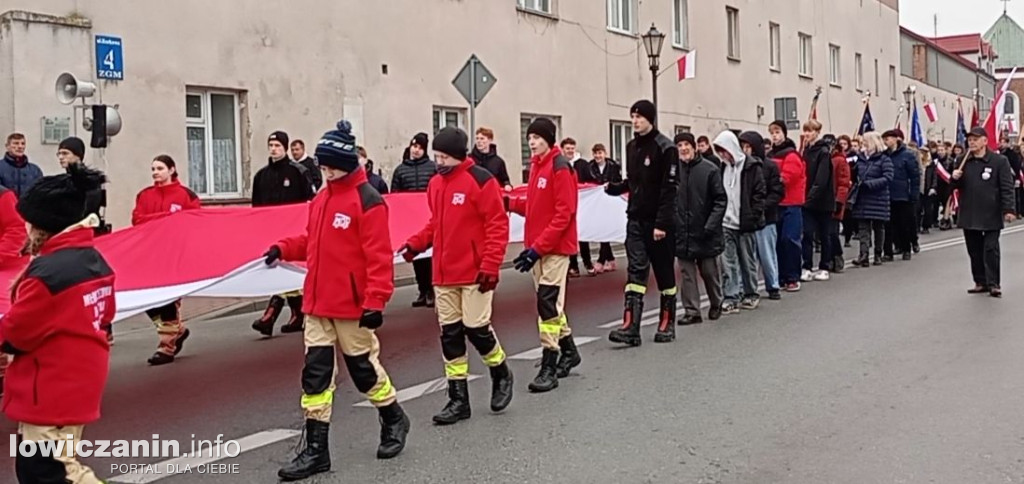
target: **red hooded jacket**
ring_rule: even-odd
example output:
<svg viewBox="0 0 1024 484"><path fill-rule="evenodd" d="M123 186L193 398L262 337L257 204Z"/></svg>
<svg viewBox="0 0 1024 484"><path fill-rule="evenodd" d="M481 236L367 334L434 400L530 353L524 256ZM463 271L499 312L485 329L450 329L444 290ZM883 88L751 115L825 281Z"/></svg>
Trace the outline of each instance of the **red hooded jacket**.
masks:
<svg viewBox="0 0 1024 484"><path fill-rule="evenodd" d="M427 196L432 215L426 226L417 234L411 237L407 243L414 252L422 252L433 246L433 285L438 286L457 286L474 284L479 273L498 276L506 252L509 236L509 221L504 209L501 191L498 181L490 172L479 166L470 158L464 161L447 174L435 176L429 182Z"/></svg>
<svg viewBox="0 0 1024 484"><path fill-rule="evenodd" d="M103 327L110 324L116 312L113 271L93 245L93 229L77 228L55 236L44 244L38 257L31 262L13 290L11 308L0 320L0 347L6 353L15 355L4 380L3 411L12 421L48 426L83 425L99 419L101 399L108 375L109 347Z"/></svg>
<svg viewBox="0 0 1024 484"><path fill-rule="evenodd" d="M577 214L578 198L578 185L571 164L558 147L554 147L544 156L533 156L531 162L530 175L526 199L516 198L510 199L510 210L525 217L525 247L534 249L541 255L572 255L578 252Z"/></svg>
<svg viewBox="0 0 1024 484"><path fill-rule="evenodd" d="M27 235L25 223L16 209L17 197L13 191L0 186L0 267L21 259L21 250L25 242Z"/></svg>
<svg viewBox="0 0 1024 484"><path fill-rule="evenodd" d="M851 170L844 153L837 151L832 154L833 173L836 203L841 205L833 214L834 220L842 220L845 214L848 196L852 185Z"/></svg>
<svg viewBox="0 0 1024 484"><path fill-rule="evenodd" d="M360 169L338 180L327 182L311 203L306 234L281 240L277 245L284 261L305 261L308 270L304 285L303 313L326 318L359 320L364 310L382 311L392 295L394 262L389 230L388 209L381 195L368 183L365 169Z"/></svg>
<svg viewBox="0 0 1024 484"><path fill-rule="evenodd" d="M781 179L785 189L785 194L780 203L780 207L803 206L806 195L806 169L804 161L798 152L792 140L786 139L781 145L775 146L769 155L779 166Z"/></svg>
<svg viewBox="0 0 1024 484"><path fill-rule="evenodd" d="M164 186L154 185L146 188L139 192L136 199L136 205L132 214L132 225L138 225L183 210L200 208L200 200L196 194L176 180Z"/></svg>

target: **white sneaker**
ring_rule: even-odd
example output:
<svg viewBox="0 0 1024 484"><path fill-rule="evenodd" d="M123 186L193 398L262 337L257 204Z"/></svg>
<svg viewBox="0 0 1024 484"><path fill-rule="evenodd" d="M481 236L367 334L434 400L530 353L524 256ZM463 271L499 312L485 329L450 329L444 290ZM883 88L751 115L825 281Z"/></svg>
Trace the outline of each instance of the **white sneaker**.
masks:
<svg viewBox="0 0 1024 484"><path fill-rule="evenodd" d="M810 282L814 280L814 274L812 271L808 270L803 270L801 274L801 281L806 282Z"/></svg>
<svg viewBox="0 0 1024 484"><path fill-rule="evenodd" d="M830 279L830 275L829 271L825 270L821 270L814 274L813 279L816 281L827 281Z"/></svg>

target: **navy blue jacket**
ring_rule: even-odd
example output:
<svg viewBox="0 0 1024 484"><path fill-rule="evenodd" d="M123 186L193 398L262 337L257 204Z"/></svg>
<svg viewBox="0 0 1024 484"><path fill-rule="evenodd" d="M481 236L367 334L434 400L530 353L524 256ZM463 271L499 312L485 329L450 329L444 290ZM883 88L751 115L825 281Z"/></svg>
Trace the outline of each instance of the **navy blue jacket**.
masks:
<svg viewBox="0 0 1024 484"><path fill-rule="evenodd" d="M895 202L918 201L920 196L919 190L921 174L921 169L917 154L906 145L901 143L897 148L889 153L893 166L893 175L890 186L890 193L891 201Z"/></svg>
<svg viewBox="0 0 1024 484"><path fill-rule="evenodd" d="M862 220L873 220L888 221L890 217L890 188L893 178L893 161L884 153L877 153L866 159L862 159L856 164L857 179L848 201L853 205L853 217Z"/></svg>
<svg viewBox="0 0 1024 484"><path fill-rule="evenodd" d="M18 198L34 184L37 180L43 176L41 169L36 165L29 162L28 157L24 156L21 160L15 160L8 152L0 163L0 185L13 191Z"/></svg>

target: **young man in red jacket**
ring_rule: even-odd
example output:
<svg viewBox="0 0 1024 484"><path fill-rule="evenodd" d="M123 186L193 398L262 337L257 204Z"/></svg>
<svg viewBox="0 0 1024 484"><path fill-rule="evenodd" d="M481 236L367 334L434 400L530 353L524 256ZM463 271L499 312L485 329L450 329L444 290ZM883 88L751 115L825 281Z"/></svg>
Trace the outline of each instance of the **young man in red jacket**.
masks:
<svg viewBox="0 0 1024 484"><path fill-rule="evenodd" d="M801 285L800 281L803 257L802 250L803 222L802 208L805 202L807 174L804 161L792 140L788 138L788 131L784 120L775 120L769 126L769 130L772 148L768 156L778 165L785 192L784 196L779 205L779 217L777 223L778 232L777 247L779 278L782 288L788 292L800 291Z"/></svg>
<svg viewBox="0 0 1024 484"><path fill-rule="evenodd" d="M302 377L303 394L301 404L305 415L306 438L305 449L277 473L285 481L303 479L331 468L328 437L337 368L335 349L340 348L346 366L355 386L379 410L382 429L377 458L384 459L395 457L403 450L411 422L397 402L395 388L378 359L380 347L374 331L383 324L383 309L393 293L393 258L388 225L388 209L379 193L368 184L366 173L359 165L350 123L342 119L335 130L325 133L315 150L326 184L311 203L306 234L281 240L265 254L268 266L279 260L306 262L308 271L303 290L304 298L302 310L306 317L304 335L306 354Z"/></svg>
<svg viewBox="0 0 1024 484"><path fill-rule="evenodd" d="M438 166L438 174L429 181L427 200L432 214L427 226L405 244L403 256L410 262L419 254L433 246L433 282L438 319L441 326L441 343L448 386L449 403L432 420L437 424L446 426L471 417L468 390L467 340L475 347L490 370L492 381L491 409L495 412L503 411L512 400L513 377L506 362L506 356L491 325L493 292L497 284L509 237L508 217L504 210L499 182L491 173L467 157L468 135L458 128L446 127L436 135L432 145Z"/></svg>
<svg viewBox="0 0 1024 484"><path fill-rule="evenodd" d="M526 200L519 198L510 200L510 210L526 217L524 249L514 261L516 269L524 273L531 270L537 290L537 303L540 337L543 348L541 368L536 378L528 387L532 392L546 392L558 387L558 378L568 377L571 369L581 363L581 358L571 335L571 329L564 311L565 290L570 256L577 253L578 241L576 217L578 201L578 185L570 162L555 144L556 128L553 122L545 118L538 118L527 128L528 141L532 154L529 181Z"/></svg>
<svg viewBox="0 0 1024 484"><path fill-rule="evenodd" d="M13 285L11 307L0 321L0 346L3 352L14 356L7 373L2 408L8 418L19 423L18 449L23 441L60 443L64 446L58 455L17 455L15 465L18 481L24 483L63 482L94 484L101 483L92 470L77 461L72 450L81 438L84 426L99 419L101 400L109 370L109 345L103 327L111 323L116 312L113 271L93 245L94 229L100 222L95 213L86 217L86 193L100 188L105 180L103 174L76 163L64 174L42 178L23 193L16 209L30 226L24 251L36 257Z"/></svg>

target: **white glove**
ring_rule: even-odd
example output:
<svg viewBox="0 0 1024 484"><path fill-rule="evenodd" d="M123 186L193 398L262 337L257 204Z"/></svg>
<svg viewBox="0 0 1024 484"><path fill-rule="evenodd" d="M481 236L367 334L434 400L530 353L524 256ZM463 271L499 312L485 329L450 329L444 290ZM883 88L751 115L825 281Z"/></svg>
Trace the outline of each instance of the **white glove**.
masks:
<svg viewBox="0 0 1024 484"><path fill-rule="evenodd" d="M937 195L937 193L936 189L930 189L928 193L929 196L933 196Z"/></svg>

